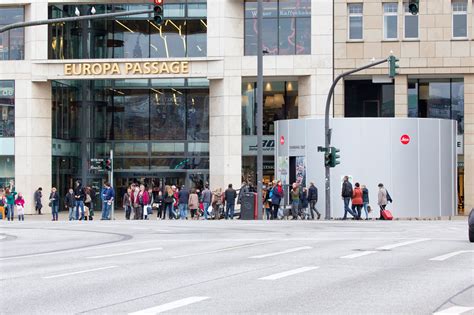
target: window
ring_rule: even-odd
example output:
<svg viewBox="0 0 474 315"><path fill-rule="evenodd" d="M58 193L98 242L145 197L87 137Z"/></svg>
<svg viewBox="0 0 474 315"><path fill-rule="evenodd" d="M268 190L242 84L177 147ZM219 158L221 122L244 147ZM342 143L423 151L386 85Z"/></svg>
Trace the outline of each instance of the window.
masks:
<svg viewBox="0 0 474 315"><path fill-rule="evenodd" d="M263 2L263 23L262 27L263 39L263 48L267 55L290 55L311 54L311 0L269 0ZM257 0L245 0L245 47L244 51L245 55L257 55Z"/></svg>
<svg viewBox="0 0 474 315"><path fill-rule="evenodd" d="M404 20L404 38L407 39L418 39L419 35L418 34L418 15L414 15L409 12L409 8L408 3L404 3L404 9L405 13Z"/></svg>
<svg viewBox="0 0 474 315"><path fill-rule="evenodd" d="M453 13L452 20L453 38L467 38L467 0L456 0L452 2L452 15Z"/></svg>
<svg viewBox="0 0 474 315"><path fill-rule="evenodd" d="M15 98L14 81L0 81L0 137L14 137L15 135L14 131L15 131L14 119L15 117L14 111Z"/></svg>
<svg viewBox="0 0 474 315"><path fill-rule="evenodd" d="M20 60L24 59L24 31L23 27L18 29L15 29L1 33L0 34L0 60ZM24 7L0 7L0 26L3 26L18 22L24 22Z"/></svg>
<svg viewBox="0 0 474 315"><path fill-rule="evenodd" d="M384 33L384 39L389 40L398 38L398 3L393 2L395 3L384 3L383 5L384 17L383 15Z"/></svg>
<svg viewBox="0 0 474 315"><path fill-rule="evenodd" d="M355 3L353 4L348 4L348 23L349 27L348 28L349 33L348 36L349 40L363 40L363 3Z"/></svg>

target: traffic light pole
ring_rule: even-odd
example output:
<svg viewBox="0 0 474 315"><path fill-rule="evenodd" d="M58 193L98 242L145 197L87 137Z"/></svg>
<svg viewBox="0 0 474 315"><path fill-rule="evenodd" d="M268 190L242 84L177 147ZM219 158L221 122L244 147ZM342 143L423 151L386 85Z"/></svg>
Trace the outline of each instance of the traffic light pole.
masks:
<svg viewBox="0 0 474 315"><path fill-rule="evenodd" d="M258 0L257 13L257 84L257 111L256 115L257 135L257 182L256 180L257 188L257 207L258 219L262 219L263 202L262 195L263 181L263 150L262 146L263 130L263 39L262 35L263 11L263 7L262 0Z"/></svg>
<svg viewBox="0 0 474 315"><path fill-rule="evenodd" d="M116 193L114 185L114 164L113 153L113 149L111 149L110 152L111 168L109 172L109 182L114 192ZM112 201L111 208L111 220L115 220L114 212L115 204L115 196Z"/></svg>
<svg viewBox="0 0 474 315"><path fill-rule="evenodd" d="M329 125L329 114L331 101L334 90L336 86L340 79L344 78L344 77L363 70L382 64L388 61L388 59L383 59L355 69L345 72L337 76L332 84L328 94L326 102L325 115L325 152L328 153L330 152L331 137L332 130ZM325 219L330 221L331 217L330 189L330 166L325 164L325 200L326 204Z"/></svg>

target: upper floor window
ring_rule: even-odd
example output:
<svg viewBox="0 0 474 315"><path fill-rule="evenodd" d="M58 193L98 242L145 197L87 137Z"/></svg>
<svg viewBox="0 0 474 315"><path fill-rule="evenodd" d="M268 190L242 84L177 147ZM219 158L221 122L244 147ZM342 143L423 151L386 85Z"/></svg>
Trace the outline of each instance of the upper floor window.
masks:
<svg viewBox="0 0 474 315"><path fill-rule="evenodd" d="M288 55L311 54L311 0L268 0L263 2L263 23L262 27L263 47L265 54L272 55ZM257 0L245 0L245 55L257 55Z"/></svg>
<svg viewBox="0 0 474 315"><path fill-rule="evenodd" d="M20 60L24 59L24 28L19 28L0 33L0 60ZM0 7L0 26L4 26L10 24L24 21L24 7Z"/></svg>
<svg viewBox="0 0 474 315"><path fill-rule="evenodd" d="M348 36L349 40L363 40L363 3L353 3L348 5L348 26L349 24L348 31L349 31Z"/></svg>
<svg viewBox="0 0 474 315"><path fill-rule="evenodd" d="M452 20L453 38L467 38L467 0L452 0Z"/></svg>
<svg viewBox="0 0 474 315"><path fill-rule="evenodd" d="M404 20L404 38L407 39L418 39L419 36L418 15L414 15L409 12L409 8L408 3L404 3L404 13L405 11Z"/></svg>
<svg viewBox="0 0 474 315"><path fill-rule="evenodd" d="M14 127L15 113L14 106L15 102L15 98L14 81L0 81L0 137L15 137L15 125Z"/></svg>
<svg viewBox="0 0 474 315"><path fill-rule="evenodd" d="M388 39L389 40L398 38L398 3L396 2L392 2L388 3L384 3L383 6L384 15L383 16L384 26L383 24L384 30L384 39Z"/></svg>

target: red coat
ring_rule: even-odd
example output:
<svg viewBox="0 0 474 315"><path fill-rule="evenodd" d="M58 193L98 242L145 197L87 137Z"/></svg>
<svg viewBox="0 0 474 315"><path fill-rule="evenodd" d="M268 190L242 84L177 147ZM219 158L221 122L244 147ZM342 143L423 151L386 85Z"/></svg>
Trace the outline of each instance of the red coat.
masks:
<svg viewBox="0 0 474 315"><path fill-rule="evenodd" d="M361 189L357 187L356 186L353 190L352 203L352 205L363 205L363 193Z"/></svg>

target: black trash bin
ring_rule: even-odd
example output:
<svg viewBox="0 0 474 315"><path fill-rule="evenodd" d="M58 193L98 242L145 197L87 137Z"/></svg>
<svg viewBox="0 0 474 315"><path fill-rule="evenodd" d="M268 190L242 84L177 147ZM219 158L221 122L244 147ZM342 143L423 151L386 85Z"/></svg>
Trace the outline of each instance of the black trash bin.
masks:
<svg viewBox="0 0 474 315"><path fill-rule="evenodd" d="M257 219L258 214L256 213L257 208L256 206L257 194L252 192L245 192L247 193L243 193L241 200L241 202L240 219L245 220L253 220Z"/></svg>

